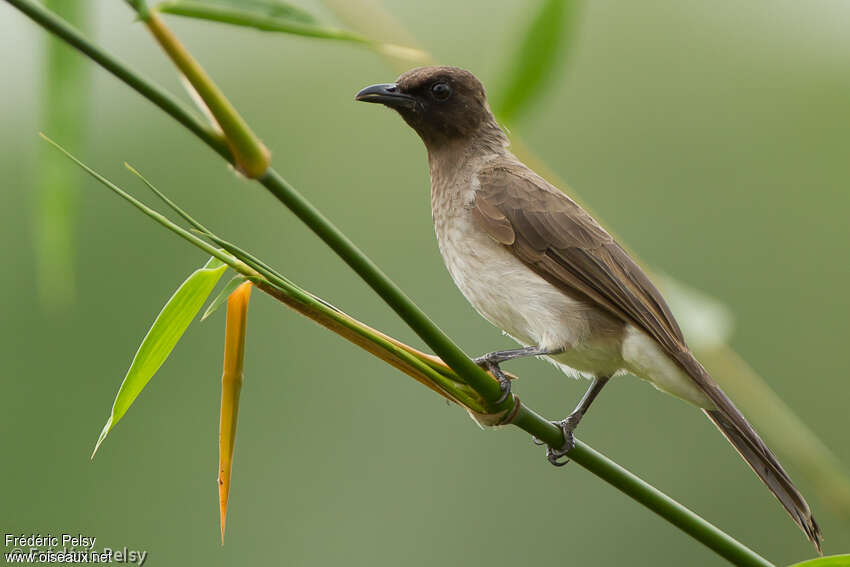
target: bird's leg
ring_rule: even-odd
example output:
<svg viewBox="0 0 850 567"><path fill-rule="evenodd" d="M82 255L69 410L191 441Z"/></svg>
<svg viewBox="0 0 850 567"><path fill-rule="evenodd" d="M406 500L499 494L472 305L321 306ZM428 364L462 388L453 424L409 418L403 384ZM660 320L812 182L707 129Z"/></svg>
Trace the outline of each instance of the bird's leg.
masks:
<svg viewBox="0 0 850 567"><path fill-rule="evenodd" d="M599 393L611 377L595 377L581 400L571 414L556 424L560 427L564 434L565 442L561 448L555 449L549 446L546 453L548 461L555 466L564 466L569 460L561 460L565 455L575 447L575 443L573 433L581 420Z"/></svg>
<svg viewBox="0 0 850 567"><path fill-rule="evenodd" d="M490 371L499 381L502 394L496 404L500 403L505 400L510 393L510 381L501 369L499 365L504 362L518 358L549 355L556 354L563 352L563 349L546 349L540 346L529 346L521 348L505 350L488 353L472 360L486 370Z"/></svg>

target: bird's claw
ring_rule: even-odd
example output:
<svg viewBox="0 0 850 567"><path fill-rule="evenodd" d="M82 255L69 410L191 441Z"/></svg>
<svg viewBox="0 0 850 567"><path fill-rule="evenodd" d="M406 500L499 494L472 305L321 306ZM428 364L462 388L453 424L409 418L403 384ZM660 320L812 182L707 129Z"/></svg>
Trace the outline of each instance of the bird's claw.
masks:
<svg viewBox="0 0 850 567"><path fill-rule="evenodd" d="M496 377L500 385L501 395L495 403L497 405L505 401L511 393L511 386L510 381L501 369L498 363L494 362L486 355L473 359L473 361L478 365L490 372Z"/></svg>
<svg viewBox="0 0 850 567"><path fill-rule="evenodd" d="M498 405L505 401L509 397L511 393L511 385L509 380L500 369L497 378L498 378L501 392L501 396L499 398L495 403Z"/></svg>
<svg viewBox="0 0 850 567"><path fill-rule="evenodd" d="M556 449L547 445L546 454L547 459L553 466L560 467L565 465L570 461L566 457L569 452L575 448L575 441L573 433L575 426L575 421L572 415L561 421L554 422L563 432L565 441L561 448ZM532 440L537 446L542 445L545 443L533 436Z"/></svg>

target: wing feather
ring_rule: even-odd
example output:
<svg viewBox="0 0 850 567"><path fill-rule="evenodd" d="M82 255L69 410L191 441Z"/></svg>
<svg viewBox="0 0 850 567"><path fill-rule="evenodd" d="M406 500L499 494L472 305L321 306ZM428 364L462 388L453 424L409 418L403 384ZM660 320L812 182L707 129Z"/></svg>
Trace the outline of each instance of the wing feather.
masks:
<svg viewBox="0 0 850 567"><path fill-rule="evenodd" d="M621 246L581 207L522 164L510 163L486 169L477 176L480 186L475 195L474 209L477 222L491 237L505 246L534 271L567 294L604 310L623 321L632 323L650 335L717 407L705 412L736 448L819 550L820 531L805 500L777 460L752 427L688 349L680 329L662 296L643 271Z"/></svg>
<svg viewBox="0 0 850 567"><path fill-rule="evenodd" d="M563 289L569 294L587 298L622 320L634 322L667 348L677 350L685 348L681 331L660 294L636 263L590 215L562 193L525 168L504 166L489 169L479 174L480 189L476 193L474 204L477 219L483 229L497 241L509 247L538 273Z"/></svg>

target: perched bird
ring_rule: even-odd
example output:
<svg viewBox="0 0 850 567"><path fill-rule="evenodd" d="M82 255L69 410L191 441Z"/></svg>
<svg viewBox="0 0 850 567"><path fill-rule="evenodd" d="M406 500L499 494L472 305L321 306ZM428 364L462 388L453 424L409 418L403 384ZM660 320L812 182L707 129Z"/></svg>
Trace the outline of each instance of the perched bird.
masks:
<svg viewBox="0 0 850 567"><path fill-rule="evenodd" d="M520 343L522 348L488 353L474 360L498 376L505 396L511 386L498 364L520 357L548 357L569 374L590 377L592 384L574 411L559 424L567 441L564 447L546 449L550 462L564 465L563 457L574 445L572 433L610 377L628 372L649 381L656 387L701 408L745 459L820 552L821 533L808 504L759 435L691 353L674 318L658 290L628 253L580 206L517 159L508 149L508 140L490 110L482 83L471 72L455 67L421 67L402 74L395 83L373 85L358 92L355 100L382 104L396 110L419 135L427 148L431 183L431 208L440 250L452 278L465 297L482 316Z"/></svg>

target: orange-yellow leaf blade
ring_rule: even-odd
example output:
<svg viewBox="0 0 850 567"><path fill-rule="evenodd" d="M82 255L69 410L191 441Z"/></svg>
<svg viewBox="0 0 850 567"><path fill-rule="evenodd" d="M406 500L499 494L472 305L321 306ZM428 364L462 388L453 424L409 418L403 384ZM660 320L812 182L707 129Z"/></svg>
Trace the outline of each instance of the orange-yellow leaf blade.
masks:
<svg viewBox="0 0 850 567"><path fill-rule="evenodd" d="M224 540L227 507L229 495L240 393L242 387L247 319L247 311L252 284L246 281L230 294L227 304L224 359L224 368L222 378L222 391L220 421L220 450L218 484L219 490L221 537L223 546Z"/></svg>

